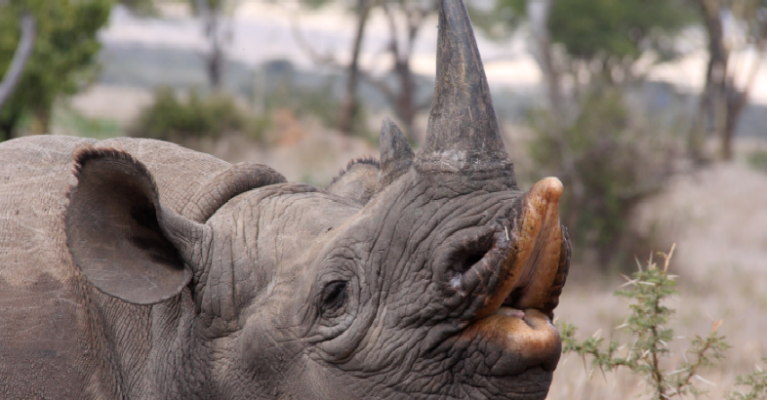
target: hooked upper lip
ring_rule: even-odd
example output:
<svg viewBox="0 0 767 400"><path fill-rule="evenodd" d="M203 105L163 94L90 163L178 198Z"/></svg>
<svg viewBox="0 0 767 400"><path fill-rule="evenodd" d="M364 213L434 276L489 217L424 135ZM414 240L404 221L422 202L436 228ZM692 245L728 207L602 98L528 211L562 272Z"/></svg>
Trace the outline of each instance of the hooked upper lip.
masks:
<svg viewBox="0 0 767 400"><path fill-rule="evenodd" d="M485 298L482 306L475 316L476 320L495 313L503 306L518 310L535 309L550 317L557 304L559 296L565 283L569 267L570 250L566 232L560 225L558 215L558 202L562 189L561 183L555 178L547 178L537 183L521 200L521 209L513 220L511 228L496 229L491 249L476 263L462 275L462 286L478 288L473 292ZM503 313L512 316L519 315L506 309Z"/></svg>
<svg viewBox="0 0 767 400"><path fill-rule="evenodd" d="M494 375L505 375L519 373L529 366L538 365L549 371L553 370L558 362L561 345L559 334L550 321L567 277L569 267L570 249L566 231L560 224L558 216L558 203L562 190L562 184L555 178L548 178L539 182L521 198L519 211L513 219L511 227L496 228L489 240L481 243L491 243L486 253L460 276L460 287L481 302L461 335L468 339L482 338L486 345L500 350L504 354L490 372Z"/></svg>

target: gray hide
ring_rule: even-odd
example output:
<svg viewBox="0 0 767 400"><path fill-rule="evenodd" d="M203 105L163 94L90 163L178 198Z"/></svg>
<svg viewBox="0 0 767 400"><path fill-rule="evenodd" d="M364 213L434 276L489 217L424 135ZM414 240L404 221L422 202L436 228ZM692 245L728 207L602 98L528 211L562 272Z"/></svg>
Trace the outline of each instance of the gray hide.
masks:
<svg viewBox="0 0 767 400"><path fill-rule="evenodd" d="M563 186L556 178L545 178L524 193L517 187L512 163L505 150L466 9L460 0L441 0L435 98L424 148L415 154L392 120L385 119L381 131L381 161L352 162L327 190L288 181L267 166L250 163L234 165L169 143L139 139L94 140L52 136L29 137L0 143L0 399L487 399L544 400L561 350L560 336L550 322L569 269L570 248L566 230L559 223L557 207Z"/></svg>

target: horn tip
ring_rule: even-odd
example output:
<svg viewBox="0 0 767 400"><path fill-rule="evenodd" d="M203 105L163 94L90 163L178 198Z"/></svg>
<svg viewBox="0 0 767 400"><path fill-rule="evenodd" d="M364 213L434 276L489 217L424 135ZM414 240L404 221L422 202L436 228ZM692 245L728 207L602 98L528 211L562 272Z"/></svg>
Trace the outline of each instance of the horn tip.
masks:
<svg viewBox="0 0 767 400"><path fill-rule="evenodd" d="M547 177L537 182L529 191L529 196L545 201L547 203L558 203L559 200L563 192L563 184L557 177Z"/></svg>

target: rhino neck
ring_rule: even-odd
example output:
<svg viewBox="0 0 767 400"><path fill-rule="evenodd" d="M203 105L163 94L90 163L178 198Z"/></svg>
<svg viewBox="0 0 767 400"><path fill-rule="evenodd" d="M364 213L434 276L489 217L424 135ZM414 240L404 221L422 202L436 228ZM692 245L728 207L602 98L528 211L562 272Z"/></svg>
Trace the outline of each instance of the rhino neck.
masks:
<svg viewBox="0 0 767 400"><path fill-rule="evenodd" d="M195 399L216 398L212 392L212 385L211 347L202 336L195 304L190 291L186 290L180 296L151 307L152 332L152 348L147 359L147 378L153 398L164 399L176 398Z"/></svg>

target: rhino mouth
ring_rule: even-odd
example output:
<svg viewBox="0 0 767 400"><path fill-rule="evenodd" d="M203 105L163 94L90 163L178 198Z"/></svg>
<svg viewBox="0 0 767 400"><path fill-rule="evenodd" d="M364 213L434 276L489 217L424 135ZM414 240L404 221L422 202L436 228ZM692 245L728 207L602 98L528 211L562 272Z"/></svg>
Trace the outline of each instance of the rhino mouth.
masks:
<svg viewBox="0 0 767 400"><path fill-rule="evenodd" d="M570 252L566 231L561 227L558 216L558 202L562 192L562 184L555 178L547 178L537 183L520 201L519 213L515 217L511 228L495 229L491 240L484 241L492 245L482 258L461 275L460 286L473 294L472 298L479 302L461 335L465 339L482 342L482 347L500 355L488 372L492 375L509 375L518 374L538 365L547 371L553 371L559 359L561 344L560 336L551 321L568 273Z"/></svg>

